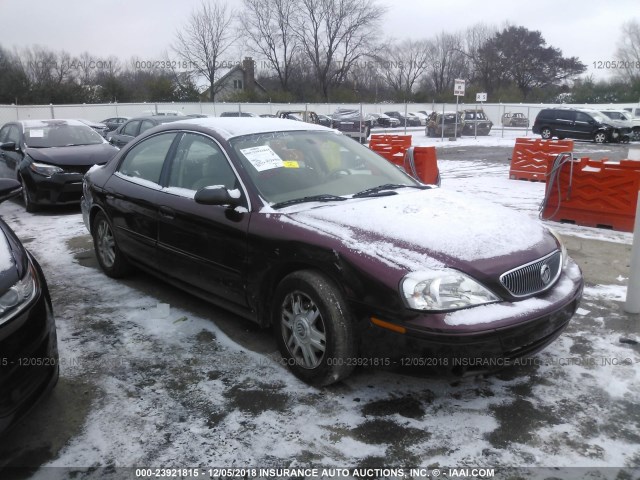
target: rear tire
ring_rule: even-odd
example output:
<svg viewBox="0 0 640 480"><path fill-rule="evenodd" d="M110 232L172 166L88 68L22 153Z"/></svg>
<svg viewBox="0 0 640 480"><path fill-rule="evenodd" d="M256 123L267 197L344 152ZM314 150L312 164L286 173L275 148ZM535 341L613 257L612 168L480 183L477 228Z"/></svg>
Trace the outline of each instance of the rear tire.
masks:
<svg viewBox="0 0 640 480"><path fill-rule="evenodd" d="M543 139L547 140L552 138L553 137L553 133L551 129L547 127L545 127L541 129L541 133L540 134L542 138Z"/></svg>
<svg viewBox="0 0 640 480"><path fill-rule="evenodd" d="M105 274L113 278L121 278L131 271L131 267L128 261L117 245L111 223L103 212L98 212L92 223L91 231L93 239L95 253L99 264Z"/></svg>
<svg viewBox="0 0 640 480"><path fill-rule="evenodd" d="M302 270L291 274L284 278L277 287L273 301L273 326L279 349L286 364L295 375L305 382L314 386L325 386L339 381L350 375L354 367L355 345L353 325L347 305L340 291L330 279L320 273L309 270Z"/></svg>

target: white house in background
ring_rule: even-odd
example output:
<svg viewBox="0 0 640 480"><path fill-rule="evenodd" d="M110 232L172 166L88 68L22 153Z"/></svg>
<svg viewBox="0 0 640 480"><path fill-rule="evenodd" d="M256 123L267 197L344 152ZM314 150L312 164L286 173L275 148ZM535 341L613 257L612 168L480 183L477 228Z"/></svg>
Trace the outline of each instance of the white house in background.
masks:
<svg viewBox="0 0 640 480"><path fill-rule="evenodd" d="M241 64L237 65L232 68L214 84L215 97L215 101L227 101L233 98L236 94L245 92L249 94L254 93L260 96L266 94L266 90L255 78L255 61L250 57L245 57ZM203 101L210 101L209 88L201 94Z"/></svg>

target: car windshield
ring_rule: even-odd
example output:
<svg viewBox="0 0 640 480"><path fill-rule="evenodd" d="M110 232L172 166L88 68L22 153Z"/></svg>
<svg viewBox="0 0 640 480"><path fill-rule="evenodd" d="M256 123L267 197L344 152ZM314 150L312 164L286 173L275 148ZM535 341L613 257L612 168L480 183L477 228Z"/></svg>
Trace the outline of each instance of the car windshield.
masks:
<svg viewBox="0 0 640 480"><path fill-rule="evenodd" d="M25 127L25 142L29 147L36 148L62 147L66 146L87 145L99 144L103 143L103 138L91 128L85 125L53 124L44 124L33 126Z"/></svg>
<svg viewBox="0 0 640 480"><path fill-rule="evenodd" d="M416 187L421 185L385 159L346 136L332 132L312 131L300 131L296 132L276 132L255 134L234 138L230 142L240 160L263 198L271 204L277 204L314 197L317 201L337 200L357 194L389 194L389 188L385 192L369 191L377 187L392 185L398 188L405 186Z"/></svg>

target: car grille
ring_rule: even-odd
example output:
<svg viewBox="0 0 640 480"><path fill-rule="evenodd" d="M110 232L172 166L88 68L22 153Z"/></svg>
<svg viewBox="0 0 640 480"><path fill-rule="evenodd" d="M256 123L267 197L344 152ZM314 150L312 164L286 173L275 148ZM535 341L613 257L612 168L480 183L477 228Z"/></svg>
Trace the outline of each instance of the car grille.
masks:
<svg viewBox="0 0 640 480"><path fill-rule="evenodd" d="M91 165L72 165L68 166L64 165L59 166L64 170L64 173L69 174L79 174L83 175L86 174L88 170L93 166Z"/></svg>
<svg viewBox="0 0 640 480"><path fill-rule="evenodd" d="M560 275L562 260L562 255L560 251L556 251L551 254L533 262L524 265L501 275L500 280L501 284L515 297L521 297L541 292L552 286Z"/></svg>

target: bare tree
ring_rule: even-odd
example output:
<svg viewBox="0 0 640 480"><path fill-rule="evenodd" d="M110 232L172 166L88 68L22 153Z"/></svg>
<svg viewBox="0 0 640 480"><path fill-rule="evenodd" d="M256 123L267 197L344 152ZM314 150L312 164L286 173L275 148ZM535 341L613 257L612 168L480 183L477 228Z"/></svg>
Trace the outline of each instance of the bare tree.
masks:
<svg viewBox="0 0 640 480"><path fill-rule="evenodd" d="M298 4L298 0L244 0L245 9L240 16L240 23L247 41L249 49L256 54L264 58L275 72L283 90L287 91L292 72L294 57L297 52L299 44L294 32L292 22Z"/></svg>
<svg viewBox="0 0 640 480"><path fill-rule="evenodd" d="M371 0L300 0L295 19L295 31L303 51L312 64L318 86L324 99L328 100L331 88L340 85L347 77L349 71L367 51L369 43L377 26L385 11Z"/></svg>
<svg viewBox="0 0 640 480"><path fill-rule="evenodd" d="M426 74L431 85L436 94L441 94L449 91L453 92L454 80L457 78L467 78L467 66L466 57L462 50L463 44L462 37L460 33L453 34L442 32L433 39L428 42L427 53L428 57Z"/></svg>
<svg viewBox="0 0 640 480"><path fill-rule="evenodd" d="M464 30L463 37L463 49L464 53L467 58L468 72L468 80L473 83L482 83L484 80L484 76L486 69L486 65L484 65L482 56L480 54L480 49L492 38L499 32L494 25L488 25L484 23L478 23Z"/></svg>
<svg viewBox="0 0 640 480"><path fill-rule="evenodd" d="M383 50L383 56L377 56L377 59L381 66L381 71L386 82L397 95L401 95L406 99L411 95L414 85L421 75L426 71L428 64L428 44L426 40L406 40L400 43L392 43Z"/></svg>
<svg viewBox="0 0 640 480"><path fill-rule="evenodd" d="M640 80L640 23L635 18L623 24L622 29L621 38L618 44L616 52L616 57L620 62L623 69L619 70L621 75L625 80L633 82Z"/></svg>
<svg viewBox="0 0 640 480"><path fill-rule="evenodd" d="M222 66L221 58L231 47L236 38L232 25L234 14L227 10L227 5L203 1L198 9L193 11L182 31L176 32L176 42L172 48L185 65L186 69L192 72L196 76L205 78L209 86L210 101L214 101L215 95L220 88L215 88L215 84Z"/></svg>

